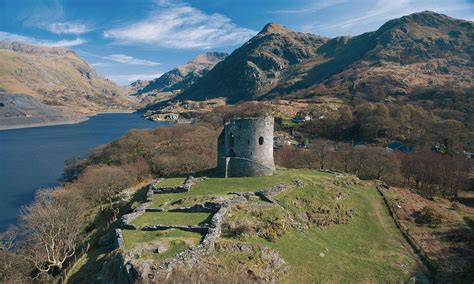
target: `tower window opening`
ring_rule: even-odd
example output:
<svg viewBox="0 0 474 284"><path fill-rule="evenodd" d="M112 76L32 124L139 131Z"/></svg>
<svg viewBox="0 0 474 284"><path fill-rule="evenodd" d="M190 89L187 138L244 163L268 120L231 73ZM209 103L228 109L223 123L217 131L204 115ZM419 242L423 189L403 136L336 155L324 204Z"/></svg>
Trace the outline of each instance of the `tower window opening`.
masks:
<svg viewBox="0 0 474 284"><path fill-rule="evenodd" d="M259 137L259 145L263 145L264 141L264 138L263 137Z"/></svg>

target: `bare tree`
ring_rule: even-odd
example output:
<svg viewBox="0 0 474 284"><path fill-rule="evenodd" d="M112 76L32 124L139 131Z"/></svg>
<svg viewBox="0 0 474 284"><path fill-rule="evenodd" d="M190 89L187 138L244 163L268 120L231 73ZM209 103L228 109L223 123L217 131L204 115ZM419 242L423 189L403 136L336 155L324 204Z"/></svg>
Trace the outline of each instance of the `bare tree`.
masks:
<svg viewBox="0 0 474 284"><path fill-rule="evenodd" d="M77 185L85 192L85 196L99 205L101 210L103 210L103 204L107 203L113 214L113 220L116 220L119 212L114 204L114 200L118 193L132 184L132 178L125 170L117 166L97 165L95 166L91 166L87 168L77 181Z"/></svg>
<svg viewBox="0 0 474 284"><path fill-rule="evenodd" d="M422 195L429 196L457 197L458 191L468 187L469 174L471 169L471 162L462 156L451 156L434 153L428 149L420 149L408 155L401 155L402 165L402 173L406 181L407 185L415 187Z"/></svg>
<svg viewBox="0 0 474 284"><path fill-rule="evenodd" d="M317 161L319 169L324 169L328 168L331 156L331 151L330 146L335 143L329 140L323 139L317 139L315 140L314 140L311 146L311 150L313 158Z"/></svg>
<svg viewBox="0 0 474 284"><path fill-rule="evenodd" d="M10 226L6 232L0 234L0 283L21 283L26 282L28 270L28 265L21 256L17 253L16 248L15 242L17 238L17 232L16 227Z"/></svg>
<svg viewBox="0 0 474 284"><path fill-rule="evenodd" d="M36 268L39 274L51 272L55 269L61 269L66 260L75 254L77 245L80 241L81 234L85 227L85 205L82 198L74 192L63 189L45 189L38 191L34 203L21 209L19 219L19 232L21 232L21 236L19 244L22 255Z"/></svg>

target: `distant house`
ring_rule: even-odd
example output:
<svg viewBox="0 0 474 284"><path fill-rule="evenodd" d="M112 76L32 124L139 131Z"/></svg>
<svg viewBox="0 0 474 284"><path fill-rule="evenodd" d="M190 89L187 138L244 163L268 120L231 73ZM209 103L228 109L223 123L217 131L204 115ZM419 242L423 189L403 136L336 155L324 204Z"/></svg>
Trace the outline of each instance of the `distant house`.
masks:
<svg viewBox="0 0 474 284"><path fill-rule="evenodd" d="M303 113L298 113L294 118L293 116L292 121L296 123L299 123L307 121L311 121L312 119L313 118L309 115L304 115Z"/></svg>
<svg viewBox="0 0 474 284"><path fill-rule="evenodd" d="M274 147L277 148L285 146L289 146L291 145L291 141L288 137L282 136L275 136L274 139Z"/></svg>
<svg viewBox="0 0 474 284"><path fill-rule="evenodd" d="M470 159L474 159L474 152L471 152L463 151L464 155L465 153L466 158Z"/></svg>
<svg viewBox="0 0 474 284"><path fill-rule="evenodd" d="M291 131L291 135L295 138L301 138L303 136L302 133L298 131L293 128Z"/></svg>
<svg viewBox="0 0 474 284"><path fill-rule="evenodd" d="M388 153L392 153L395 151L399 151L405 153L409 153L412 151L411 148L400 142L396 141L392 143L391 143L386 146L386 152Z"/></svg>
<svg viewBox="0 0 474 284"><path fill-rule="evenodd" d="M298 123L305 121L300 117L293 117L292 120L293 122Z"/></svg>

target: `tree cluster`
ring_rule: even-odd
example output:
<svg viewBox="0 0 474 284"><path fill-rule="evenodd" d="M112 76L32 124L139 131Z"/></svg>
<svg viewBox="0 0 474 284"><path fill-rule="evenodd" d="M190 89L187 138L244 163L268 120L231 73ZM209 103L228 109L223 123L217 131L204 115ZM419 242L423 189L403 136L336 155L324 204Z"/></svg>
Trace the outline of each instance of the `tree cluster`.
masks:
<svg viewBox="0 0 474 284"><path fill-rule="evenodd" d="M441 196L450 198L457 197L459 191L469 187L469 176L471 169L472 163L468 160L461 157L454 157L438 154L426 149L422 149L414 152L409 155L400 155L401 163L401 173L404 179L405 185L411 186L418 190L418 192L424 196L430 197L435 196Z"/></svg>
<svg viewBox="0 0 474 284"><path fill-rule="evenodd" d="M386 153L385 148L375 147L353 147L349 145L339 145L333 141L323 140L318 140L308 148L283 147L275 151L275 157L276 163L282 166L290 168L330 169L354 174L363 179L383 179L389 181L396 181L400 180L399 171L400 163L398 159L394 159L393 155Z"/></svg>
<svg viewBox="0 0 474 284"><path fill-rule="evenodd" d="M315 140L313 144L308 148L283 147L275 151L275 159L278 165L290 168L330 169L354 174L363 179L381 179L393 185L402 185L412 187L422 195L428 197L437 196L451 198L455 198L461 190L469 189L470 174L472 165L471 161L462 156L451 156L434 152L428 149L417 150L411 154L395 153L387 153L384 148L370 146L356 147L327 140Z"/></svg>
<svg viewBox="0 0 474 284"><path fill-rule="evenodd" d="M458 111L438 110L429 111L417 104L412 103L400 104L385 102L374 103L366 102L355 106L345 105L341 107L335 112L322 114L313 112L313 117L320 118L305 122L296 126L295 131L310 139L323 138L339 141L364 141L374 143L385 143L395 140L404 142L412 146L431 147L439 144L443 151L450 154L466 150L473 150L474 132L472 126L468 121L469 117Z"/></svg>

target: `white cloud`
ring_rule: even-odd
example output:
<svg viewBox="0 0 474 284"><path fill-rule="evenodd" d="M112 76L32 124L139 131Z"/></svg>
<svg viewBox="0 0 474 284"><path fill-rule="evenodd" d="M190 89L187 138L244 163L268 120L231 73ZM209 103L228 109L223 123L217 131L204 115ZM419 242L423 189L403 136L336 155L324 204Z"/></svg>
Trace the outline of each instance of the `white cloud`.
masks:
<svg viewBox="0 0 474 284"><path fill-rule="evenodd" d="M110 64L105 62L98 62L94 63L90 63L90 66L95 67L93 68L100 67L106 67L110 66Z"/></svg>
<svg viewBox="0 0 474 284"><path fill-rule="evenodd" d="M221 14L207 14L187 4L162 7L156 11L151 13L149 17L143 20L125 27L117 28L105 31L103 36L112 39L121 44L151 44L163 47L184 49L191 48L200 48L207 49L219 46L229 46L241 44L257 33L252 30L237 26L228 18Z"/></svg>
<svg viewBox="0 0 474 284"><path fill-rule="evenodd" d="M155 66L160 65L160 63L136 58L123 54L113 54L108 56L102 57L102 58L121 63L133 65L151 66Z"/></svg>
<svg viewBox="0 0 474 284"><path fill-rule="evenodd" d="M348 2L348 0L327 0L323 1L319 1L314 3L312 3L304 7L293 9L279 10L269 11L270 14L308 14L316 12L331 7Z"/></svg>
<svg viewBox="0 0 474 284"><path fill-rule="evenodd" d="M86 43L87 41L83 39L79 38L78 38L71 40L63 40L55 41L39 39L34 38L0 31L0 40L5 40L22 42L26 43L46 46L53 47L70 47L80 45Z"/></svg>
<svg viewBox="0 0 474 284"><path fill-rule="evenodd" d="M331 35L356 34L377 29L388 20L404 16L409 14L428 10L440 13L445 13L454 16L458 16L467 19L472 19L473 15L468 12L474 8L474 4L466 0L449 0L451 1L442 0L376 0L369 8L358 14L353 10L349 16L344 14L339 17L335 17L333 23L324 23L314 22L303 26L302 30L308 32L327 34Z"/></svg>
<svg viewBox="0 0 474 284"><path fill-rule="evenodd" d="M81 45L87 42L86 40L79 38L75 38L77 39L69 40L50 41L47 41L40 44L48 46L53 47L70 47L74 46Z"/></svg>
<svg viewBox="0 0 474 284"><path fill-rule="evenodd" d="M78 35L83 34L91 30L85 24L76 22L56 22L52 23L43 25L44 28L49 31L56 34L69 34Z"/></svg>
<svg viewBox="0 0 474 284"><path fill-rule="evenodd" d="M34 39L24 36L16 34L0 31L0 40L17 41L19 42L34 43Z"/></svg>
<svg viewBox="0 0 474 284"><path fill-rule="evenodd" d="M110 75L106 77L110 79L114 81L119 84L129 84L135 81L140 80L151 80L159 77L164 74L162 73L153 73L149 74L134 74L114 75Z"/></svg>
<svg viewBox="0 0 474 284"><path fill-rule="evenodd" d="M107 60L120 63L132 65L151 66L156 66L160 65L160 63L143 59L139 59L128 55L122 54L116 54L108 55L104 56L93 53L78 49L77 52L84 55L97 58L103 60ZM102 67L109 66L112 65L106 62L97 62L95 66L100 66Z"/></svg>

